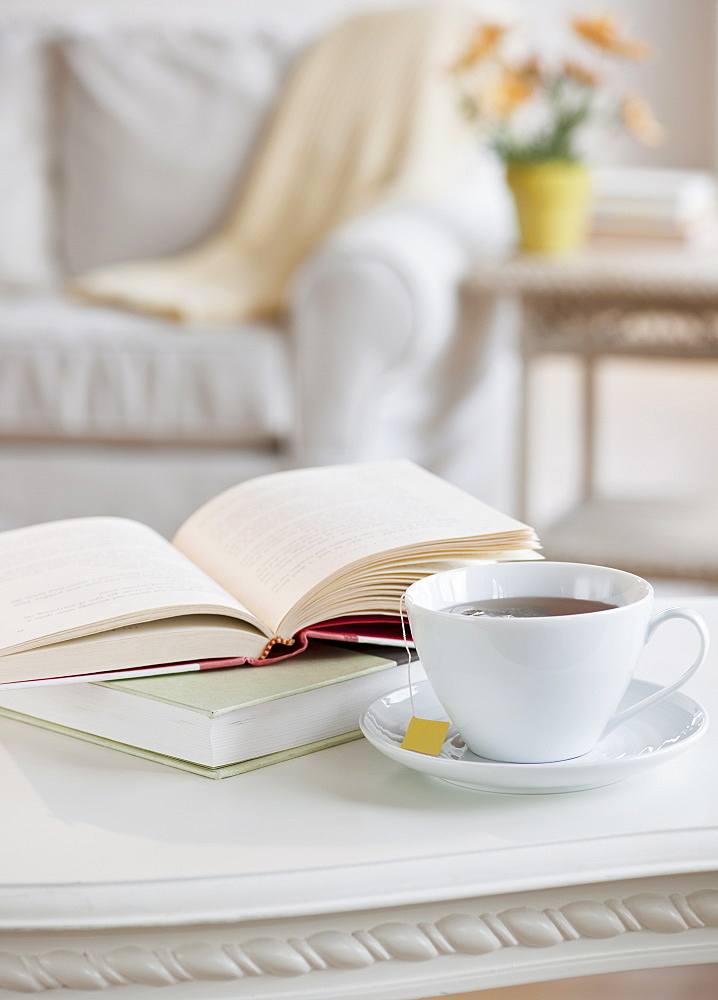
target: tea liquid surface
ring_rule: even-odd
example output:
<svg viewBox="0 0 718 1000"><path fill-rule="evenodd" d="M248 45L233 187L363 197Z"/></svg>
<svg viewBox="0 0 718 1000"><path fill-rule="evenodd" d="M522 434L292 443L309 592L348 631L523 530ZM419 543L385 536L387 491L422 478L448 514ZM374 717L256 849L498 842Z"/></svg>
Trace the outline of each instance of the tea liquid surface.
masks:
<svg viewBox="0 0 718 1000"><path fill-rule="evenodd" d="M547 596L520 596L516 597L490 599L451 606L444 609L445 611L466 616L501 618L530 618L575 615L613 609L616 605L593 600Z"/></svg>

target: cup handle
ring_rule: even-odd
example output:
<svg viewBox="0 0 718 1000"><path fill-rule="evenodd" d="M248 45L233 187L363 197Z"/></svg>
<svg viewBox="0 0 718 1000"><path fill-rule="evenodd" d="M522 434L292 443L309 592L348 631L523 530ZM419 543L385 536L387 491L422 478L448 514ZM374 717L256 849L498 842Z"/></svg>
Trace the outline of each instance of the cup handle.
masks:
<svg viewBox="0 0 718 1000"><path fill-rule="evenodd" d="M664 687L612 717L603 731L604 735L630 717L661 700L681 687L698 669L703 663L707 655L709 643L709 632L703 619L695 612L688 609L673 608L662 612L652 618L647 629L646 644L650 641L654 633L659 626L670 619L683 619L692 623L698 632L700 643L699 653L692 665L673 683Z"/></svg>

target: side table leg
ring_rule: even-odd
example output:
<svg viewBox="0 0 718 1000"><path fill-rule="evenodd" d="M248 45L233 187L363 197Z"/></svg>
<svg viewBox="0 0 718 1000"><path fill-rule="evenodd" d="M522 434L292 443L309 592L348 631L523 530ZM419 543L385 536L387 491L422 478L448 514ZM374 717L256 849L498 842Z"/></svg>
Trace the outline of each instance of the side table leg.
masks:
<svg viewBox="0 0 718 1000"><path fill-rule="evenodd" d="M596 375L595 356L586 354L583 359L583 386L582 413L583 429L581 479L581 494L584 501L589 500L593 497L595 490L596 416Z"/></svg>
<svg viewBox="0 0 718 1000"><path fill-rule="evenodd" d="M530 429L530 356L522 350L520 389L516 479L517 497L517 518L528 524L529 511L530 459L529 439Z"/></svg>

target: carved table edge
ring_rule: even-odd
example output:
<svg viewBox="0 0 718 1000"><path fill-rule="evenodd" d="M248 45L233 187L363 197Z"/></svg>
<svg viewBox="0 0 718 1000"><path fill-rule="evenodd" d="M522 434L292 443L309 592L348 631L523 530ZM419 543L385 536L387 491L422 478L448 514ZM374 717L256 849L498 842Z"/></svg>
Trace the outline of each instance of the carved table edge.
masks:
<svg viewBox="0 0 718 1000"><path fill-rule="evenodd" d="M0 950L0 989L33 994L55 989L100 990L127 985L168 986L181 983L230 981L253 977L298 977L327 970L360 970L382 962L424 963L443 956L458 955L481 956L513 948L546 949L581 940L605 940L628 934L654 933L660 935L686 934L707 928L718 929L718 889L706 886L687 893L639 891L621 898L580 898L556 907L515 906L484 912L472 912L471 900L464 911L449 912L432 921L393 920L351 930L330 928L304 936L247 935L246 939L217 941L186 940L174 947L157 947L132 944L99 949L91 942L87 948L61 948L28 954Z"/></svg>

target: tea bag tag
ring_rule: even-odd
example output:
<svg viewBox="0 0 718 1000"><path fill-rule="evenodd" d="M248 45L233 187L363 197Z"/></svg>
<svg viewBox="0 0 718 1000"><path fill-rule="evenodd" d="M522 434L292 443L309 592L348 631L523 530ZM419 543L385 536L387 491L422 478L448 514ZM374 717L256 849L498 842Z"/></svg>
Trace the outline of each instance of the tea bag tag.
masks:
<svg viewBox="0 0 718 1000"><path fill-rule="evenodd" d="M450 723L446 721L428 720L413 716L408 725L404 739L401 744L401 748L411 750L431 756L437 756L441 751L446 738Z"/></svg>
<svg viewBox="0 0 718 1000"><path fill-rule="evenodd" d="M436 756L441 752L450 724L448 720L444 721L425 719L416 717L411 678L411 667L412 657L407 637L405 618L405 595L401 594L399 611L401 620L403 638L407 653L407 663L409 694L412 708L412 717L409 722L403 741L400 745L402 749L406 749L432 756Z"/></svg>

